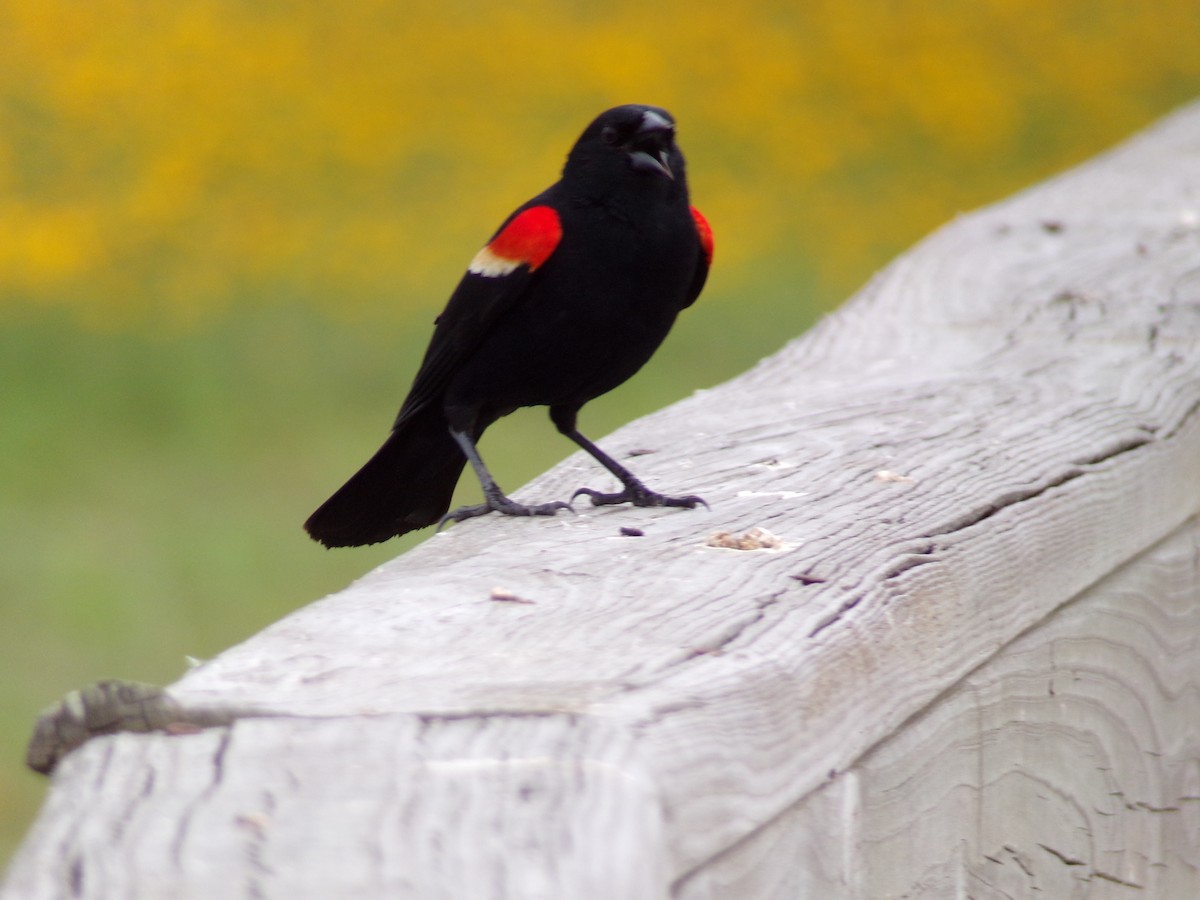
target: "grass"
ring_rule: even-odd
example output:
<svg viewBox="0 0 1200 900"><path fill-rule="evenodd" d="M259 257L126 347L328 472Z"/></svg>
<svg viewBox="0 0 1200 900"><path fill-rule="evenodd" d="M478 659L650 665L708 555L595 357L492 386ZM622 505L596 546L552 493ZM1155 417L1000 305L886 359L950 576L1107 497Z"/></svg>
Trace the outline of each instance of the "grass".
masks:
<svg viewBox="0 0 1200 900"><path fill-rule="evenodd" d="M47 782L22 767L25 742L37 712L69 691L105 677L168 683L182 675L187 657L208 658L307 602L332 592L429 535L427 531L374 548L325 552L306 538L299 527L306 514L366 458L382 438L411 378L429 332L427 321L392 324L338 325L306 309L261 306L194 333L171 337L89 331L48 313L0 329L5 388L0 513L0 865L5 865L36 813ZM750 298L722 295L719 282L685 315L656 359L630 383L587 407L580 421L590 434L603 435L624 422L738 373L807 327L818 308L798 287L803 274L775 275L770 288ZM514 489L572 451L540 410L527 410L497 424L482 447L501 484ZM459 489L464 502L478 496L469 474Z"/></svg>

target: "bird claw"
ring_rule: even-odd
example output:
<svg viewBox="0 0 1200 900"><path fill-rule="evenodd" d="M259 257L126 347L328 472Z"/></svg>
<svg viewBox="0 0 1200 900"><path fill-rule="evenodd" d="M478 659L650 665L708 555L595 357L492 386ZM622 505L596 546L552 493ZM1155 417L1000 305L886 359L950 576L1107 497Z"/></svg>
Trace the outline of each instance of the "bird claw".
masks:
<svg viewBox="0 0 1200 900"><path fill-rule="evenodd" d="M617 493L603 493L590 488L581 488L575 491L571 498L572 502L582 494L589 497L593 506L602 506L629 503L638 507L668 507L692 509L699 505L709 508L707 502L698 496L672 497L652 491L638 482Z"/></svg>
<svg viewBox="0 0 1200 900"><path fill-rule="evenodd" d="M439 531L447 524L452 522L456 523L468 519L482 516L494 512L510 516L554 516L561 508L574 512L569 502L555 501L532 505L521 504L502 495L495 498L488 498L481 504L461 507L444 515L439 522L437 530Z"/></svg>

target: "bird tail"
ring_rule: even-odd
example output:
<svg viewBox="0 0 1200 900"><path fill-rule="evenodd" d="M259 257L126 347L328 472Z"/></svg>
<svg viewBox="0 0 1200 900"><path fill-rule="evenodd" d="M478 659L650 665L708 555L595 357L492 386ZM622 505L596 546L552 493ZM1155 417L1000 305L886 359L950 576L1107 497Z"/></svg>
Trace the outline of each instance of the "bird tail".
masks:
<svg viewBox="0 0 1200 900"><path fill-rule="evenodd" d="M399 421L388 438L370 460L310 516L304 526L310 537L328 547L360 546L377 543L438 522L448 510L456 484L467 460L451 436L440 410L434 406L409 415Z"/></svg>

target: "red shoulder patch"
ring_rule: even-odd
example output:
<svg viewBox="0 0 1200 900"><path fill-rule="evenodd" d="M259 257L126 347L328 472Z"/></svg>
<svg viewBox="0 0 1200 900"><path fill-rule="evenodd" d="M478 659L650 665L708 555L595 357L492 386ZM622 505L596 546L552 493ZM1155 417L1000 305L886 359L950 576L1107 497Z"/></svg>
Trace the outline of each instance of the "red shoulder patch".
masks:
<svg viewBox="0 0 1200 900"><path fill-rule="evenodd" d="M690 208L696 227L702 249L706 257L707 263L711 266L713 255L713 237L711 228L706 219L698 209L693 206Z"/></svg>
<svg viewBox="0 0 1200 900"><path fill-rule="evenodd" d="M561 240L562 228L558 213L550 206L536 206L525 210L510 221L472 260L468 267L468 272L488 277L497 277L509 274L521 265L527 265L530 271L536 271L551 255Z"/></svg>

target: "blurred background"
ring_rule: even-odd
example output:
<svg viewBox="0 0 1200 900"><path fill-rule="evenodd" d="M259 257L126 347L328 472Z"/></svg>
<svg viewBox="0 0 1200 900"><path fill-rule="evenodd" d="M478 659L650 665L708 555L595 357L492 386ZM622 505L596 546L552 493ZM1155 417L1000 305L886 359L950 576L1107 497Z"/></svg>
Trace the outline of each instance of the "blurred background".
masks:
<svg viewBox="0 0 1200 900"><path fill-rule="evenodd" d="M23 747L38 709L93 680L110 677L168 683L183 673L186 656L206 658L429 536L427 532L372 549L325 552L303 535L300 522L377 447L404 395L437 314L469 259L511 209L553 181L577 133L602 109L625 101L661 104L676 114L695 199L716 232L716 263L707 290L644 372L585 411L580 424L593 436L748 368L843 300L891 257L957 213L1000 198L1100 151L1200 93L1200 5L1194 0L924 0L738 4L700 0L399 4L264 0L0 0L0 807L0 867L6 862L37 809L46 782L22 769ZM519 413L488 434L482 448L501 484L512 490L572 451L540 411ZM479 492L467 476L462 500Z"/></svg>

